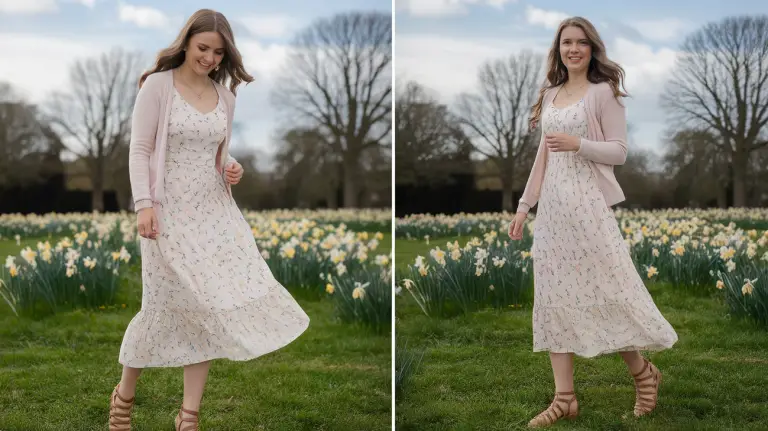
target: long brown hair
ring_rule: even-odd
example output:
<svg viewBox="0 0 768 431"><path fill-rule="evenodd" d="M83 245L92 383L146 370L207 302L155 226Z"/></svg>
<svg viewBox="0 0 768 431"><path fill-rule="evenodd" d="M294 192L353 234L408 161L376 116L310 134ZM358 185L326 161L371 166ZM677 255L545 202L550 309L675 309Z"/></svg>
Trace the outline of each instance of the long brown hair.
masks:
<svg viewBox="0 0 768 431"><path fill-rule="evenodd" d="M225 53L219 66L219 70L213 70L209 73L209 77L223 86L226 79L230 79L229 88L232 93L236 95L236 88L243 82L249 83L255 81L253 77L245 71L240 53L236 47L232 30L228 21L222 13L209 9L200 9L191 16L172 44L158 53L155 64L150 70L143 73L139 81L140 88L148 76L154 73L173 69L181 65L184 61L186 53L184 49L193 35L204 32L214 31L219 33L224 41Z"/></svg>
<svg viewBox="0 0 768 431"><path fill-rule="evenodd" d="M626 90L622 91L620 87L624 87L624 81L625 73L623 67L607 58L605 46L595 27L586 19L578 16L565 19L560 24L548 55L548 62L547 83L541 88L537 102L532 106L529 124L532 131L540 119L544 95L547 90L558 86L568 81L568 71L560 54L560 41L563 30L567 27L577 27L583 30L590 44L592 53L588 67L587 76L588 81L592 83L609 82L615 97L628 97Z"/></svg>

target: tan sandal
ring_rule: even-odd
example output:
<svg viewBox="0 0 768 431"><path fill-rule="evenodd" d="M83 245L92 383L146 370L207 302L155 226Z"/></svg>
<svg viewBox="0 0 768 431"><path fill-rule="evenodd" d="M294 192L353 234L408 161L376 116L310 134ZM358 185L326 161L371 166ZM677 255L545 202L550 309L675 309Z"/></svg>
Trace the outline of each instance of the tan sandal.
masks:
<svg viewBox="0 0 768 431"><path fill-rule="evenodd" d="M575 394L572 390L571 392L557 392L554 399L549 407L531 420L528 425L530 428L534 428L548 426L563 418L568 419L575 419L578 415L578 403Z"/></svg>
<svg viewBox="0 0 768 431"><path fill-rule="evenodd" d="M638 373L632 375L635 381L636 391L636 401L634 409L634 416L639 417L645 415L653 411L657 405L659 388L662 380L662 375L658 368L645 358L643 358L645 365L643 369ZM639 378L647 370L651 370L645 377Z"/></svg>
<svg viewBox="0 0 768 431"><path fill-rule="evenodd" d="M176 431L199 431L198 424L198 411L194 411L186 409L182 405L181 409L178 414L175 421L176 425ZM189 414L193 416L192 418L182 418L182 412ZM184 428L181 428L184 422L190 423Z"/></svg>
<svg viewBox="0 0 768 431"><path fill-rule="evenodd" d="M109 421L109 431L131 431L131 426L130 421L132 408L135 400L135 396L129 400L124 399L119 393L119 383L113 390L110 400Z"/></svg>

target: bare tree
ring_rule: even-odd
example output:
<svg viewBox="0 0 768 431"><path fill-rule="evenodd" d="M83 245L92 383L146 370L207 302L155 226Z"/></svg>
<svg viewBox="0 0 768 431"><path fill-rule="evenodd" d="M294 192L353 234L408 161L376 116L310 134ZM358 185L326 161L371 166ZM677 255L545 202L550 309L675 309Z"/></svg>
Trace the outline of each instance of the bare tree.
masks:
<svg viewBox="0 0 768 431"><path fill-rule="evenodd" d="M276 173L284 180L285 188L284 194L291 198L290 206L310 207L315 202L319 200L325 200L329 208L337 208L338 202L336 195L340 180L341 163L337 155L327 151L326 137L316 129L293 129L285 132L280 141L280 147L275 157L276 167Z"/></svg>
<svg viewBox="0 0 768 431"><path fill-rule="evenodd" d="M358 207L360 162L364 152L377 146L387 146L391 128L391 76L392 42L391 14L376 12L339 14L329 19L319 20L299 34L293 42L293 49L272 95L275 105L286 113L287 120L295 125L296 120L303 121L303 126L317 129L326 137L327 149L340 157L343 169L344 207Z"/></svg>
<svg viewBox="0 0 768 431"><path fill-rule="evenodd" d="M525 176L523 172L528 153L535 153L537 141L534 134L529 131L528 124L530 108L535 102L538 95L540 73L544 60L543 56L527 51L506 58L487 62L480 69L478 77L478 93L460 95L456 107L458 116L477 152L492 160L498 169L502 186L502 209L513 211L513 190L516 177Z"/></svg>
<svg viewBox="0 0 768 431"><path fill-rule="evenodd" d="M755 152L751 158L750 156L751 171L756 173L750 179L754 205L758 207L763 207L768 206L768 168L768 147L763 147Z"/></svg>
<svg viewBox="0 0 768 431"><path fill-rule="evenodd" d="M39 115L37 107L29 104L22 100L15 92L9 83L0 83L0 188L16 186L24 186L44 179L44 173L60 173L62 168L60 163L56 166L47 166L50 160L56 160L63 148L60 138L55 134Z"/></svg>
<svg viewBox="0 0 768 431"><path fill-rule="evenodd" d="M724 18L721 22L708 24L688 37L682 45L682 50L661 103L671 113L670 120L674 127L707 131L717 135L719 139L713 141L732 163L733 187L733 205L739 207L746 206L746 185L749 174L749 157L752 152L768 145L768 134L765 127L768 119L768 15Z"/></svg>
<svg viewBox="0 0 768 431"><path fill-rule="evenodd" d="M730 173L731 163L727 154L721 150L720 140L714 132L703 130L673 130L667 140L666 152L663 159L664 171L674 185L676 200L680 205L689 206L706 206L715 201L720 208L725 208L727 204L727 196L726 192L730 186L731 177Z"/></svg>
<svg viewBox="0 0 768 431"><path fill-rule="evenodd" d="M67 137L74 143L68 148L86 160L92 184L92 210L104 211L104 182L108 171L121 169L113 164L128 163L115 156L121 146L127 146L129 141L131 117L137 91L138 78L141 72L142 56L138 53L124 51L116 47L111 52L103 54L98 57L77 61L70 71L69 91L54 93L47 110L50 121Z"/></svg>
<svg viewBox="0 0 768 431"><path fill-rule="evenodd" d="M395 141L397 150L395 156L396 184L412 184L422 182L445 182L451 173L461 169L457 164L457 156L468 142L457 118L449 110L447 106L441 103L420 84L412 81L406 83L401 90L396 91L395 112Z"/></svg>

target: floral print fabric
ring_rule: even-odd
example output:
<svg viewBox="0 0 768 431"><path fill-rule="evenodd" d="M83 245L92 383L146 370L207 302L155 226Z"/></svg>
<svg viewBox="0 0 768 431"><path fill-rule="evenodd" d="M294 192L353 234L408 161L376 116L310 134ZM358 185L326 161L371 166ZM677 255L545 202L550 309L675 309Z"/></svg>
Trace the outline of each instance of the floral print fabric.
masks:
<svg viewBox="0 0 768 431"><path fill-rule="evenodd" d="M275 279L257 247L249 225L228 192L224 178L215 168L215 158L219 143L226 137L227 115L220 100L213 112L202 113L186 102L174 87L165 169L165 197L157 212L160 228L157 240L141 239L143 295L141 309L127 327L120 351L119 363L135 368L183 366L218 358L249 360L281 348L296 339L308 326L309 318L283 286Z"/></svg>
<svg viewBox="0 0 768 431"><path fill-rule="evenodd" d="M671 347L677 340L677 334L658 310L635 267L613 211L607 206L595 176L586 160L572 151L549 152L544 180L534 223L533 257L535 288L533 319L533 352L574 353L583 357L592 357L613 352L637 350L661 350ZM552 103L544 110L542 123L543 133L563 133L584 138L588 137L585 104L583 99L571 106L558 108Z"/></svg>

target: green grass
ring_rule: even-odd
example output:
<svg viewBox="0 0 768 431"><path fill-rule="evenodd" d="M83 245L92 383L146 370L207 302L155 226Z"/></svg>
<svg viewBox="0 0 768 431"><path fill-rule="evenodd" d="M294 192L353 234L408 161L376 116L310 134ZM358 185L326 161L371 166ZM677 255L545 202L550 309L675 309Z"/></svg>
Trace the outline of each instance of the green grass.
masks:
<svg viewBox="0 0 768 431"><path fill-rule="evenodd" d="M385 430L391 428L391 339L387 336L376 336L358 327L339 323L334 316L330 299L317 300L296 295L297 299L311 319L310 328L295 341L282 349L248 362L215 360L211 369L201 407L201 430ZM135 265L127 275L116 306L101 310L78 310L38 320L16 318L5 303L0 303L0 430L106 430L110 393L120 377L122 367L117 360L124 329L141 306L140 269ZM134 430L172 429L174 417L182 401L183 387L182 368L151 368L144 371L139 381L133 420ZM0 256L15 254L22 248L11 241L0 241ZM377 251L384 253L390 248L388 234ZM36 240L28 241L34 248Z"/></svg>
<svg viewBox="0 0 768 431"><path fill-rule="evenodd" d="M43 236L39 237L22 238L19 246L14 239L7 239L0 240L0 258L3 266L5 263L5 256L12 255L18 256L21 250L28 246L35 250L37 242L45 242L46 240L50 241L51 245L55 245L55 241L59 241L60 237L53 237Z"/></svg>
<svg viewBox="0 0 768 431"><path fill-rule="evenodd" d="M692 297L669 286L655 286L650 289L656 304L678 333L679 341L672 349L648 355L664 374L658 408L648 417L636 419L631 415L635 397L633 381L620 357L616 354L590 359L575 357L575 386L580 405L580 416L574 421L561 421L554 429L587 430L764 430L768 419L768 405L765 401L768 381L768 333L746 321L729 319L726 306L717 298ZM407 340L410 349L425 348L426 352L421 367L408 384L396 407L397 430L496 430L525 429L528 421L549 405L555 390L548 353L532 353L531 311L526 309L501 311L485 310L450 319L432 319L424 316L405 291L396 304L396 331L399 346ZM416 256L403 250L420 250L419 246L405 240L396 240L397 258L412 261Z"/></svg>

